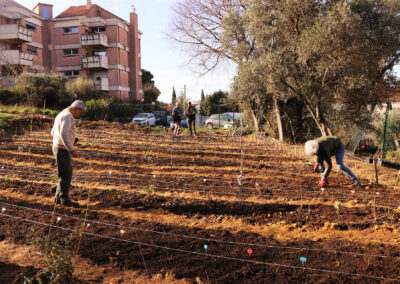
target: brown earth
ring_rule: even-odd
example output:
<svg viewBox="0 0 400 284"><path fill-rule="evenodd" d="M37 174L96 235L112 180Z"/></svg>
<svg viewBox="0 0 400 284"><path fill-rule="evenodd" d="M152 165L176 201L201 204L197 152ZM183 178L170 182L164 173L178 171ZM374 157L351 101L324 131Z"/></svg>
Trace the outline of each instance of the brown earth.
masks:
<svg viewBox="0 0 400 284"><path fill-rule="evenodd" d="M302 153L302 147L278 144L268 139L228 137L228 132L207 132L194 139L185 135L175 143L169 133L157 133L130 125L91 122L81 125L78 131L80 156L73 160L74 174L70 198L79 202L81 209L54 207L52 190L57 179L54 159L51 152L51 138L48 130L27 133L0 144L0 208L6 208L0 215L0 278L10 280L20 273L30 277L42 267L28 236L35 229L41 229L53 240L73 233L79 246L74 262L76 283L141 283L145 282L224 283L304 282L315 283L360 282L369 283L399 281L400 249L400 192L393 187L398 172L379 167L380 185L373 183L375 173L372 165L346 158L345 162L360 178L366 189L355 188L345 176L335 171L331 173L330 184L323 192L318 186L318 175L311 171L312 161ZM306 257L307 261L303 264L299 257ZM79 232L73 232L78 228L84 228Z"/></svg>

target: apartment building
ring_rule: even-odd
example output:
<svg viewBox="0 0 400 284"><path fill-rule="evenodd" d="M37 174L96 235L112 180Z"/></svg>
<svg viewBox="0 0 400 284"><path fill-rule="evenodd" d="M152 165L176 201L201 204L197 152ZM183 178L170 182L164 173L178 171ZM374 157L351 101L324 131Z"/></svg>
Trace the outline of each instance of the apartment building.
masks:
<svg viewBox="0 0 400 284"><path fill-rule="evenodd" d="M53 19L53 5L38 3L31 11L12 0L0 0L0 63L2 67L2 80L3 86L10 84L15 77L15 73L24 70L62 73L71 80L81 77L91 78L96 89L105 91L126 101L142 100L143 95L141 79L140 31L138 29L138 15L134 12L130 12L130 23L124 20L88 0L84 6L71 6Z"/></svg>

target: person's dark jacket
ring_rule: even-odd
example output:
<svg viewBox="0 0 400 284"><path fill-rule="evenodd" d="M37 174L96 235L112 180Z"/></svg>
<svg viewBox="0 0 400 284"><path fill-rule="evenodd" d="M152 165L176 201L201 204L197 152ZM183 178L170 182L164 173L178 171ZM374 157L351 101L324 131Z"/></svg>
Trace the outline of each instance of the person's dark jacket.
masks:
<svg viewBox="0 0 400 284"><path fill-rule="evenodd" d="M323 172L323 177L326 178L328 177L332 168L332 164L331 157L334 156L340 151L342 143L340 139L334 136L324 136L317 139L316 140L319 144L319 148L316 157L316 162L321 165L322 165L325 160L329 166L325 168L324 174Z"/></svg>

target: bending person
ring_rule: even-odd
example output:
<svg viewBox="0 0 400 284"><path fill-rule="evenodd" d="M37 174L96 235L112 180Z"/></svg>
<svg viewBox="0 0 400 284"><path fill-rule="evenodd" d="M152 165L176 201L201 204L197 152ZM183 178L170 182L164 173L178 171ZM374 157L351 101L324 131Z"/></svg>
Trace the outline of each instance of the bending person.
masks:
<svg viewBox="0 0 400 284"><path fill-rule="evenodd" d="M343 164L343 162L345 151L345 147L342 141L338 138L334 136L326 136L313 140L307 141L305 144L305 151L307 155L316 155L316 163L314 167L314 171L316 172L319 170L321 174L321 178L320 183L321 187L328 185L328 177L330 173L332 168L332 164L331 157L335 156L338 169L340 170L352 180L356 186L362 188L362 186L356 176L352 172L352 171ZM328 167L325 169L324 165L324 161L327 162Z"/></svg>

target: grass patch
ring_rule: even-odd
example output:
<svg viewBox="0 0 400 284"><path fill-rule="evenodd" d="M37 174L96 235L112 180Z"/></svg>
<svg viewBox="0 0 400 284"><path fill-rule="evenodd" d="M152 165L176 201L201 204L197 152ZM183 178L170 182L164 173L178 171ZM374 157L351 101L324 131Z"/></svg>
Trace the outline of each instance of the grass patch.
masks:
<svg viewBox="0 0 400 284"><path fill-rule="evenodd" d="M0 128L6 128L11 126L5 121L1 119L0 120Z"/></svg>
<svg viewBox="0 0 400 284"><path fill-rule="evenodd" d="M7 113L0 113L0 119L20 119L21 117L19 116Z"/></svg>
<svg viewBox="0 0 400 284"><path fill-rule="evenodd" d="M0 105L0 113L15 114L42 114L55 117L59 112L58 110L46 109L42 109L34 107L24 106L15 105L13 106L4 105Z"/></svg>

